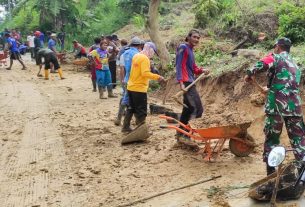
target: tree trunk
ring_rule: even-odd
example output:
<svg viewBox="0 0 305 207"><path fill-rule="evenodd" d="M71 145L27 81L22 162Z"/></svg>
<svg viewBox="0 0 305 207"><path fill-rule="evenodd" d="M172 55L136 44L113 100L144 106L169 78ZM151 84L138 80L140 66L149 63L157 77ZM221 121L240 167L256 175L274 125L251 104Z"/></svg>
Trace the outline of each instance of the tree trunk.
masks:
<svg viewBox="0 0 305 207"><path fill-rule="evenodd" d="M161 66L163 70L166 70L170 61L170 55L166 47L164 42L163 42L159 32L159 21L158 17L159 15L158 10L160 3L161 0L151 0L149 5L148 20L146 27L148 31L150 37L152 41L156 44L161 63Z"/></svg>

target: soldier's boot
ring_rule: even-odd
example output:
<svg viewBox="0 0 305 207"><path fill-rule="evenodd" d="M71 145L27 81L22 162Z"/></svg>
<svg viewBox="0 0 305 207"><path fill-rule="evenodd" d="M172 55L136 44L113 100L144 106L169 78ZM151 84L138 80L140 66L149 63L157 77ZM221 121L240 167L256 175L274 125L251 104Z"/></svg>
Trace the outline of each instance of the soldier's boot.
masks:
<svg viewBox="0 0 305 207"><path fill-rule="evenodd" d="M49 70L47 69L45 69L45 80L49 80Z"/></svg>
<svg viewBox="0 0 305 207"><path fill-rule="evenodd" d="M92 79L93 91L94 92L96 92L97 91L96 80Z"/></svg>
<svg viewBox="0 0 305 207"><path fill-rule="evenodd" d="M117 98L117 95L114 94L112 88L111 89L107 89L108 91L108 97L111 98Z"/></svg>
<svg viewBox="0 0 305 207"><path fill-rule="evenodd" d="M58 71L58 73L60 77L62 80L66 78L63 77L63 73L61 68L59 68Z"/></svg>
<svg viewBox="0 0 305 207"><path fill-rule="evenodd" d="M132 131L131 127L130 129L130 124L133 114L130 110L127 110L127 114L126 112L123 123L122 130L120 130L124 133L128 133Z"/></svg>
<svg viewBox="0 0 305 207"><path fill-rule="evenodd" d="M118 114L116 120L114 121L115 125L120 126L121 124L121 120L126 107L125 105L120 105Z"/></svg>

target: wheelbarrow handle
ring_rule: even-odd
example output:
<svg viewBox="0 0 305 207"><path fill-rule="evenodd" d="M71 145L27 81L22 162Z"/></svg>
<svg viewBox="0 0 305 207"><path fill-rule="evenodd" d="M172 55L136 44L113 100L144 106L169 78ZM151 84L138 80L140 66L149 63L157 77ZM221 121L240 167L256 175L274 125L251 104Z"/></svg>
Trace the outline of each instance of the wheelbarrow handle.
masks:
<svg viewBox="0 0 305 207"><path fill-rule="evenodd" d="M192 132L184 130L184 129L177 127L179 126L173 125L160 125L159 127L161 128L174 129L182 134L186 135L186 136L196 140L202 140L200 141L206 140L202 137L197 135L197 134L198 133L194 134Z"/></svg>
<svg viewBox="0 0 305 207"><path fill-rule="evenodd" d="M190 131L194 130L190 127L184 124L178 120L172 117L167 116L163 115L160 115L159 118L164 119L171 121L174 121L184 128Z"/></svg>

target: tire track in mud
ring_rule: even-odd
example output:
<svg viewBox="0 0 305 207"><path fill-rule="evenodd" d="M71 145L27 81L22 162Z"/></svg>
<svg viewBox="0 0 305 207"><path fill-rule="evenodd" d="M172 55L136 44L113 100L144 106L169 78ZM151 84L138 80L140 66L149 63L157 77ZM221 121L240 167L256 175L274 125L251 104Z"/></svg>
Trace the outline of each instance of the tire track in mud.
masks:
<svg viewBox="0 0 305 207"><path fill-rule="evenodd" d="M7 84L1 86L0 93L1 97L3 97L3 93L5 97L6 96L8 95L8 91L12 94L16 94L16 89L13 83L13 80L11 79L10 78L8 83L7 81ZM6 107L4 106L8 106L13 99L13 97L11 97L9 98L1 98L0 105L0 109ZM0 82L3 82L2 78L0 76ZM6 72L2 70L0 74Z"/></svg>
<svg viewBox="0 0 305 207"><path fill-rule="evenodd" d="M14 146L7 149L3 148L0 154L0 200L1 206L11 207L28 206L78 206L75 199L74 194L73 180L70 171L69 161L65 154L65 151L62 139L58 134L56 128L52 126L52 121L48 113L49 107L48 103L44 97L38 92L38 86L26 81L27 74L19 70L13 70L3 75L1 85L6 84L8 86L2 89L8 93L0 102L0 114L6 113L10 118L11 124L18 123L18 127L23 131L18 135L11 136L19 136L20 141ZM24 120L20 120L20 113L24 114ZM10 84L8 79L13 79ZM15 116L12 114L19 114Z"/></svg>

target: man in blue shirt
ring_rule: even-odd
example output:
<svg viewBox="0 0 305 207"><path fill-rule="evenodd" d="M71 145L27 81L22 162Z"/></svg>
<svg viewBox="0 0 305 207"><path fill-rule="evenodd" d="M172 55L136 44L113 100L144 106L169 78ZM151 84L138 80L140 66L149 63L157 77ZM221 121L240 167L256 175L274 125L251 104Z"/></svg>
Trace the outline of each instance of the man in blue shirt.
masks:
<svg viewBox="0 0 305 207"><path fill-rule="evenodd" d="M13 64L13 60L18 60L21 64L23 66L22 69L23 70L27 69L21 58L19 50L17 44L16 40L8 33L6 33L5 36L8 47L7 49L10 51L10 65L7 69L6 67L7 70L11 70L11 68Z"/></svg>
<svg viewBox="0 0 305 207"><path fill-rule="evenodd" d="M140 38L136 37L132 38L132 39L128 49L123 53L121 58L123 63L124 69L123 73L125 74L124 78L122 82L124 90L123 96L120 102L119 110L117 118L115 121L116 126L121 124L121 119L125 110L125 108L129 106L128 94L126 89L127 81L128 83L131 68L133 56L141 51L143 42ZM123 125L122 131L128 131L128 129ZM128 119L129 119L128 124L132 118L132 116L128 117L124 117Z"/></svg>
<svg viewBox="0 0 305 207"><path fill-rule="evenodd" d="M54 33L53 32L50 36L50 38L48 42L48 49L52 50L55 54L57 57L56 44L56 34ZM55 72L53 64L51 64L51 73L55 73Z"/></svg>
<svg viewBox="0 0 305 207"><path fill-rule="evenodd" d="M54 52L56 54L57 54L56 47L56 33L55 35L54 33L50 35L50 38L48 42L48 48Z"/></svg>
<svg viewBox="0 0 305 207"><path fill-rule="evenodd" d="M39 37L42 47L44 47L45 36L43 32L40 32L40 36Z"/></svg>

